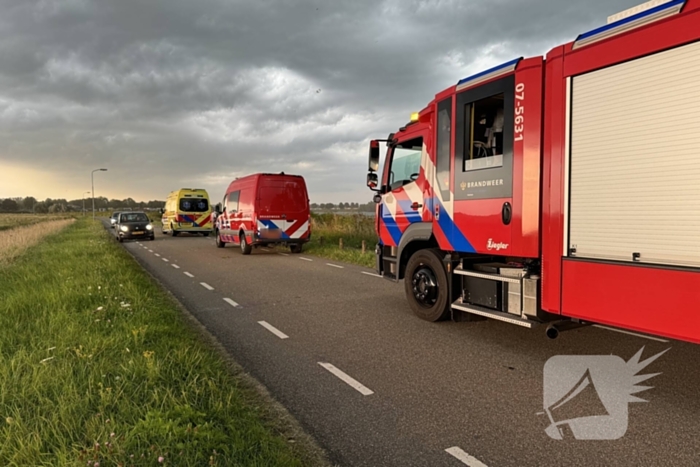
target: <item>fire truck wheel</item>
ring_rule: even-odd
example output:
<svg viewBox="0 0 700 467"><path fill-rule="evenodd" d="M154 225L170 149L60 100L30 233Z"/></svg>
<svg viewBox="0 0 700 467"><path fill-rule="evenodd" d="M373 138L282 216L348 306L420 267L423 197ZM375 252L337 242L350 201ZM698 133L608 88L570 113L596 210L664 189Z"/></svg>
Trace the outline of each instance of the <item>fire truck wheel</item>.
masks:
<svg viewBox="0 0 700 467"><path fill-rule="evenodd" d="M239 237L240 244L241 250L244 255L248 255L251 253L252 249L251 245L248 244L246 239L245 234L241 233Z"/></svg>
<svg viewBox="0 0 700 467"><path fill-rule="evenodd" d="M416 315L427 321L434 322L444 320L449 316L450 306L448 299L448 285L446 272L437 252L433 250L420 250L411 257L407 265L404 278L405 290L410 306Z"/></svg>
<svg viewBox="0 0 700 467"><path fill-rule="evenodd" d="M217 229L216 234L216 246L219 248L224 248L226 244L227 243L223 242L220 236L220 233Z"/></svg>

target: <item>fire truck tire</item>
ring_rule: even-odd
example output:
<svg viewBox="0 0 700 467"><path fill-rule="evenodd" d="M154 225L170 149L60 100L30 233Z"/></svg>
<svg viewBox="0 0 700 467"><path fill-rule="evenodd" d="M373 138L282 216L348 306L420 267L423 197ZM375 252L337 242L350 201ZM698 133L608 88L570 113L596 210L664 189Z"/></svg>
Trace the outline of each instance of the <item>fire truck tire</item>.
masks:
<svg viewBox="0 0 700 467"><path fill-rule="evenodd" d="M450 311L450 304L448 298L448 283L447 274L436 250L424 249L417 252L410 258L406 267L404 282L406 295L411 308L416 315L422 319L431 322L441 321L449 317Z"/></svg>
<svg viewBox="0 0 700 467"><path fill-rule="evenodd" d="M241 250L243 255L248 255L251 253L252 249L251 245L248 244L244 233L240 233L239 238Z"/></svg>
<svg viewBox="0 0 700 467"><path fill-rule="evenodd" d="M216 234L216 246L219 248L224 248L226 244L227 243L223 242L220 236L220 233L217 229Z"/></svg>

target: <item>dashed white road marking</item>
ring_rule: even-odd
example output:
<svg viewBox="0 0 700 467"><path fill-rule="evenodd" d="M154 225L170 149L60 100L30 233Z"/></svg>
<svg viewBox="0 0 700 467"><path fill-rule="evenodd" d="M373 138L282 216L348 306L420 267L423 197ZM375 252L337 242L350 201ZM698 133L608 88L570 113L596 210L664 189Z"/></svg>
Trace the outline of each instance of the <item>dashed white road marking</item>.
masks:
<svg viewBox="0 0 700 467"><path fill-rule="evenodd" d="M175 264L171 264L171 265L173 268L180 269L180 266L179 266Z"/></svg>
<svg viewBox="0 0 700 467"><path fill-rule="evenodd" d="M362 270L362 274L364 274L370 276L382 278L383 277L377 274L363 271Z"/></svg>
<svg viewBox="0 0 700 467"><path fill-rule="evenodd" d="M240 305L236 302L233 300L229 298L224 298L223 300L229 304L234 307L239 307Z"/></svg>
<svg viewBox="0 0 700 467"><path fill-rule="evenodd" d="M333 365L329 363L318 362L318 364L330 372L365 396L375 393L369 389L350 376L340 370Z"/></svg>
<svg viewBox="0 0 700 467"><path fill-rule="evenodd" d="M447 449L446 448L446 452L462 462L466 465L470 467L487 467L486 465L474 457L468 454L459 447L452 447Z"/></svg>
<svg viewBox="0 0 700 467"><path fill-rule="evenodd" d="M156 258L157 257L160 257L161 255L157 253L155 253Z"/></svg>
<svg viewBox="0 0 700 467"><path fill-rule="evenodd" d="M283 256L289 256L289 254L287 253L278 252L280 253L277 253Z"/></svg>
<svg viewBox="0 0 700 467"><path fill-rule="evenodd" d="M268 323L264 321L259 321L258 323L277 336L281 339L288 339L288 336L283 333Z"/></svg>
<svg viewBox="0 0 700 467"><path fill-rule="evenodd" d="M162 258L162 259L164 262L168 262L170 261L166 258Z"/></svg>
<svg viewBox="0 0 700 467"><path fill-rule="evenodd" d="M212 290L214 290L214 288L207 284L208 283L202 282L199 284L201 285L205 288L211 291Z"/></svg>
<svg viewBox="0 0 700 467"><path fill-rule="evenodd" d="M301 260L312 262L313 260L309 258L303 257L299 257L300 261Z"/></svg>
<svg viewBox="0 0 700 467"><path fill-rule="evenodd" d="M262 251L270 252L271 250L267 248L261 248Z"/></svg>
<svg viewBox="0 0 700 467"><path fill-rule="evenodd" d="M191 278L194 278L194 274L193 276L192 274L188 272L184 272L185 275Z"/></svg>
<svg viewBox="0 0 700 467"><path fill-rule="evenodd" d="M624 334L655 341L663 343L668 343L669 341L663 339L645 335L632 332L624 330L612 328L606 326L600 325L592 325L594 327Z"/></svg>
<svg viewBox="0 0 700 467"><path fill-rule="evenodd" d="M326 263L326 265L332 267L342 269L345 267L338 265L330 263Z"/></svg>
<svg viewBox="0 0 700 467"><path fill-rule="evenodd" d="M152 253L153 253L153 250L149 249L147 250Z"/></svg>

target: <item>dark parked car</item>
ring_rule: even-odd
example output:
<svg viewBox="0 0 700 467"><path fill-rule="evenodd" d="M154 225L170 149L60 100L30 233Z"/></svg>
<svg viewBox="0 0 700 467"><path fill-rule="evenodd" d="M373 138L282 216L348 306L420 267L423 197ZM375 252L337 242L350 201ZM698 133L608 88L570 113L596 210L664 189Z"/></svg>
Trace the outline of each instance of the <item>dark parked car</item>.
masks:
<svg viewBox="0 0 700 467"><path fill-rule="evenodd" d="M116 226L118 242L121 242L126 239L149 238L150 240L154 240L154 230L149 218L144 212L121 212L117 220Z"/></svg>

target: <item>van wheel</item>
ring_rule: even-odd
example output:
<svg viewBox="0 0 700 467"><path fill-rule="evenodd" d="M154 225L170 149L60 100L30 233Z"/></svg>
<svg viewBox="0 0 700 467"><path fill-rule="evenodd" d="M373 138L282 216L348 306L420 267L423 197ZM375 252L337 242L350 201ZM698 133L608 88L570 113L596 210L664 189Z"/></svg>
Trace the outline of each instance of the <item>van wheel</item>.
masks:
<svg viewBox="0 0 700 467"><path fill-rule="evenodd" d="M170 226L170 233L172 237L176 237L178 235L174 228L172 224Z"/></svg>
<svg viewBox="0 0 700 467"><path fill-rule="evenodd" d="M209 232L204 232L203 235L204 237L208 237L209 236Z"/></svg>
<svg viewBox="0 0 700 467"><path fill-rule="evenodd" d="M424 249L417 252L411 257L407 264L404 278L405 292L411 308L416 315L426 321L435 322L443 320L449 316L451 307L448 298L448 282L447 275L441 260L436 250Z"/></svg>
<svg viewBox="0 0 700 467"><path fill-rule="evenodd" d="M226 244L226 243L221 240L220 234L218 230L216 232L216 246L219 248L224 248Z"/></svg>
<svg viewBox="0 0 700 467"><path fill-rule="evenodd" d="M248 255L251 253L252 249L251 245L247 244L247 241L245 236L242 232L239 237L241 250L244 255Z"/></svg>
<svg viewBox="0 0 700 467"><path fill-rule="evenodd" d="M301 253L303 249L303 245L301 244L294 244L290 246L290 249L292 253L297 254Z"/></svg>

